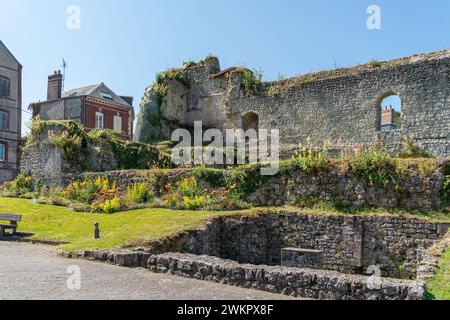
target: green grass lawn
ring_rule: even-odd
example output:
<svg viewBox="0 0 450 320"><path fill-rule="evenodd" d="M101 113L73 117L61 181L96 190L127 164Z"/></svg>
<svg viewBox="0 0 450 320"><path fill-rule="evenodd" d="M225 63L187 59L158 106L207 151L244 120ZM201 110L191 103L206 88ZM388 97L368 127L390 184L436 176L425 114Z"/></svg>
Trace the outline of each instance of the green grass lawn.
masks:
<svg viewBox="0 0 450 320"><path fill-rule="evenodd" d="M99 214L77 213L63 207L35 204L28 200L0 197L0 213L21 214L23 219L19 224L18 232L31 233L35 235L30 239L60 242L65 243L60 246L62 250L73 252L89 249L105 249L144 245L148 241L171 235L181 231L201 226L208 217L227 214L223 212L201 211L177 211L162 209L144 209L112 214ZM101 234L101 239L93 240L93 225L96 221L100 224Z"/></svg>
<svg viewBox="0 0 450 320"><path fill-rule="evenodd" d="M428 286L429 296L431 299L442 300L450 300L450 250L444 254L441 260L440 269L437 275L433 279L428 282Z"/></svg>

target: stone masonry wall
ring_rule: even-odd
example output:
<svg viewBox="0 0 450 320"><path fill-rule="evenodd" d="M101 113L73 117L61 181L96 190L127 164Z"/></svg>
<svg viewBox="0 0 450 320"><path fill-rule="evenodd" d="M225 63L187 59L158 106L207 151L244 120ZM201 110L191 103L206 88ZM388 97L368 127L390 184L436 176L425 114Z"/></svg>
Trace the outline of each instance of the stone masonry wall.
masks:
<svg viewBox="0 0 450 320"><path fill-rule="evenodd" d="M425 299L426 286L424 282L407 280L402 280L345 274L334 271L280 267L276 266L241 264L235 261L222 259L217 257L177 253L154 253L143 251L120 251L116 252L102 251L87 251L81 254L61 254L67 257L72 258L81 258L132 268L148 268L151 272L166 273L183 277L215 282L266 291L298 297L334 300L421 300Z"/></svg>
<svg viewBox="0 0 450 320"><path fill-rule="evenodd" d="M202 121L205 128L231 129L243 127L243 117L250 112L259 115L259 127L263 129L279 129L282 150L288 150L297 147L299 143L305 144L309 137L314 145L321 146L326 140L330 141L333 147L339 150L371 145L379 143L394 154L403 151L401 140L406 137L412 138L415 143L436 157L450 157L450 149L450 51L443 51L384 62L378 64L318 73L280 82L264 83L261 92L255 95L249 95L242 86L242 74L231 69L220 72L219 60L213 58L186 70L189 86L168 83L168 94L161 107L161 113L171 124L172 128L162 125L165 129L158 130L158 124L150 125L147 119L149 113L154 112L158 106L150 87L142 101L136 134L137 141L146 141L152 138L170 138L171 130L177 127L193 126L193 121ZM402 126L400 131L386 133L380 131L381 101L386 97L393 94L400 96L402 103ZM271 87L281 87L281 95L268 95Z"/></svg>
<svg viewBox="0 0 450 320"><path fill-rule="evenodd" d="M322 258L322 269L339 271L351 274L365 274L370 266L379 266L383 277L406 278L415 278L422 251L426 250L438 240L444 237L450 227L450 223L434 223L421 220L396 217L382 217L378 216L362 217L326 215L311 215L283 212L270 214L262 214L252 217L247 216L218 218L214 219L201 231L188 242L187 249L192 254L214 256L242 263L276 265L281 265L281 248L299 248L323 251Z"/></svg>
<svg viewBox="0 0 450 320"><path fill-rule="evenodd" d="M430 174L422 176L411 174L404 179L397 181L395 185L389 185L382 187L369 183L366 179L358 177L351 173L343 173L338 168L316 173L306 173L300 170L287 175L281 174L271 178L252 194L248 196L247 201L254 206L275 206L288 205L297 203L301 205L313 201L325 201L345 206L358 207L368 206L386 208L404 208L410 210L433 210L440 209L442 204L441 190L445 176L437 164L437 170ZM156 194L168 183L174 185L178 181L193 174L187 169L176 169L172 170L130 170L99 172L67 173L53 180L57 184L66 184L74 180L95 179L100 176L116 182L118 186L124 188L135 183L148 183L154 190ZM40 155L26 153L27 159L22 164L22 168L36 168L31 171L39 177L47 174L51 175L57 172L57 166L52 172L51 168L41 170L42 164Z"/></svg>
<svg viewBox="0 0 450 320"><path fill-rule="evenodd" d="M282 294L298 297L326 300L423 300L425 296L425 284L420 282L390 279L377 279L374 284L372 278L358 275L346 275L338 272L308 269L286 268L240 264L236 262L208 256L199 256L184 254L169 253L150 257L148 267L151 271L159 273L167 273L184 277L210 281Z"/></svg>
<svg viewBox="0 0 450 320"><path fill-rule="evenodd" d="M336 168L316 173L306 173L300 170L288 175L279 175L270 179L258 190L248 197L251 204L275 206L296 203L302 203L322 200L345 206L359 207L370 206L388 208L403 208L411 210L419 209L426 210L439 209L442 203L440 193L445 176L439 168L432 174L420 176L411 172L405 179L401 179L392 184L381 187L371 183L364 178L360 178L349 172L343 172Z"/></svg>
<svg viewBox="0 0 450 320"><path fill-rule="evenodd" d="M85 258L131 268L142 267L158 273L167 273L184 277L216 282L306 298L341 300L425 300L426 286L422 281L434 275L438 266L438 258L448 247L450 238L449 223L429 222L422 220L388 216L350 216L310 215L286 212L266 213L253 215L220 217L212 218L203 229L186 231L169 238L151 242L143 249L114 251L89 251L65 256ZM312 268L286 267L280 266L281 249L286 247L297 248L315 248L322 252L322 265ZM368 265L381 267L381 276L361 275ZM413 279L405 280L390 278L385 276ZM370 274L376 269L372 269L366 273Z"/></svg>

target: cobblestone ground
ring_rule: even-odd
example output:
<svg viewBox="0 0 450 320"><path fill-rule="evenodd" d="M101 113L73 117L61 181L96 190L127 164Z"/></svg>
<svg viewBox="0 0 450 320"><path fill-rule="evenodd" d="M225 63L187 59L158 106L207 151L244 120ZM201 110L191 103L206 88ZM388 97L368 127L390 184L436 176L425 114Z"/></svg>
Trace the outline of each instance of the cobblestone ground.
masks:
<svg viewBox="0 0 450 320"><path fill-rule="evenodd" d="M290 299L288 297L252 290L165 275L155 274L143 269L132 269L124 268L82 260L71 260L60 257L51 248L19 243L0 242L0 300L24 299L41 300L53 299L58 300L77 300L81 299L92 300L113 300L117 299L132 300L161 300L166 299L181 300L227 300L231 299L242 300L269 300ZM67 279L72 275L67 272L69 266L78 266L81 273L81 285L80 290L69 290L67 284Z"/></svg>

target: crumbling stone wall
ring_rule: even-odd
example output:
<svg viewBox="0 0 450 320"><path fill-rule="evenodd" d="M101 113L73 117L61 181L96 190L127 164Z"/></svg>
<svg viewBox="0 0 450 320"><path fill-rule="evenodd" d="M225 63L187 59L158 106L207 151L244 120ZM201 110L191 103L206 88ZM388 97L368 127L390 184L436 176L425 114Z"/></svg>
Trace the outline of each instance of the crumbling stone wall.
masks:
<svg viewBox="0 0 450 320"><path fill-rule="evenodd" d="M86 172L87 176L107 172L115 174L113 170L124 168L147 168L155 166L163 168L171 166L170 157L161 153L154 146L130 143L123 141L112 141L107 138L93 139L86 138L86 145L82 142L80 147L74 148L67 151L55 138L67 140L68 132L62 125L51 125L40 133L35 133L25 146L22 153L21 162L21 172L27 175L31 175L35 181L39 181L47 185L64 186L76 179L83 179ZM123 182L115 177L111 181ZM118 176L120 176L120 171L115 171Z"/></svg>
<svg viewBox="0 0 450 320"><path fill-rule="evenodd" d="M204 230L198 232L187 244L188 252L199 255L208 255L256 265L281 265L281 248L299 248L323 251L321 269L338 271L353 274L365 274L370 266L379 266L383 277L404 278L415 278L419 262L422 257L422 252L444 237L450 227L450 223L427 222L423 220L388 216L371 216L367 217L355 216L321 215L312 215L284 212L261 214L255 216L229 217L213 219Z"/></svg>
<svg viewBox="0 0 450 320"><path fill-rule="evenodd" d="M135 138L139 141L147 141L153 138L170 138L171 130L181 127L192 127L195 120L203 121L205 128L212 127L220 129L242 128L245 115L250 112L258 115L260 129L280 129L282 151L291 150L310 139L314 145L320 146L328 139L334 148L339 150L371 145L379 143L394 154L402 151L402 139L408 137L425 150L436 157L450 157L450 51L443 51L363 66L313 74L279 82L263 83L261 91L255 95L249 95L244 89L242 83L242 74L234 69L220 71L219 62L216 58L207 59L204 63L185 69L189 85L172 82L168 84L168 93L161 106L161 113L166 120L158 124L150 124L147 119L149 114L159 108L151 88L147 90L142 102ZM392 93L400 96L402 103L402 127L398 132L388 133L380 132L381 110L381 100ZM281 93L277 95L269 94L270 88L275 86L281 88Z"/></svg>
<svg viewBox="0 0 450 320"><path fill-rule="evenodd" d="M33 142L26 145L22 151L20 171L27 175L31 175L35 181L40 181L46 185L60 186L65 185L72 175L78 176L83 170L82 166L89 166L92 171L103 171L116 169L117 161L110 147L100 145L89 145L87 155L81 153L77 155L75 159L68 160L65 156L63 149L50 141L54 136L62 136L66 131L57 127L50 129L46 129L41 133L33 137Z"/></svg>
<svg viewBox="0 0 450 320"><path fill-rule="evenodd" d="M417 175L411 174L401 180L396 181L397 185L378 186L370 183L367 179L358 177L351 173L345 173L336 168L316 173L307 173L301 170L296 171L289 174L281 174L271 178L258 189L247 197L246 201L255 206L278 206L294 204L300 205L319 201L351 207L364 207L401 208L412 210L436 210L441 208L443 204L441 193L443 183L445 176L441 169L438 165L436 170L428 175ZM66 174L63 178L67 183L75 179L95 179L100 176L116 182L118 186L124 188L135 183L148 183L157 194L168 182L173 185L184 178L192 176L192 172L187 169L175 169L169 170L130 170L99 172L90 172ZM40 174L38 169L32 172ZM33 161L25 161L24 165ZM230 172L224 171L225 176Z"/></svg>
<svg viewBox="0 0 450 320"><path fill-rule="evenodd" d="M152 271L158 273L166 273L184 277L210 281L271 292L298 297L326 300L425 300L425 283L421 282L392 279L377 279L375 284L372 278L359 275L348 275L337 272L310 269L284 268L269 266L258 266L246 264L240 264L236 262L208 256L197 256L186 254L169 253L149 257L148 268Z"/></svg>
<svg viewBox="0 0 450 320"><path fill-rule="evenodd" d="M255 215L219 217L211 219L203 229L187 231L160 241L151 242L144 248L140 248L135 251L124 250L116 251L89 251L69 255L131 268L142 267L158 273L167 273L189 278L216 282L306 298L344 300L425 300L426 286L422 281L434 275L437 269L438 257L449 246L449 223L430 222L423 220L389 216L357 216L309 215L283 211L275 213L263 213ZM281 249L287 247L316 248L322 252L322 264L314 268L284 267L280 265ZM362 274L367 265L378 265L382 271L381 277ZM396 279L392 277L413 279Z"/></svg>
<svg viewBox="0 0 450 320"><path fill-rule="evenodd" d="M401 280L389 278L376 278L360 275L353 275L345 274L334 271L261 265L242 264L234 261L211 256L203 256L181 253L163 253L150 251L87 251L81 254L73 254L61 253L67 258L81 258L132 268L148 268L151 272L166 273L183 277L209 281L266 291L298 297L335 300L425 300L426 287L424 282L407 280Z"/></svg>

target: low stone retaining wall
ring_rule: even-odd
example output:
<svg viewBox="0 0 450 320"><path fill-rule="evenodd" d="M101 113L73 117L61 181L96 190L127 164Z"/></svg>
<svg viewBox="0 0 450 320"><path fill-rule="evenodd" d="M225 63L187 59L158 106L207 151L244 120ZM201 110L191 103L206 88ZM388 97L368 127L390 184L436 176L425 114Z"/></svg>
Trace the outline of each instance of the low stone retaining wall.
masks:
<svg viewBox="0 0 450 320"><path fill-rule="evenodd" d="M263 213L252 216L241 216L219 217L211 220L204 229L199 231L187 242L186 249L189 253L221 257L242 263L276 265L281 265L281 249L290 247L323 251L321 258L322 265L317 268L355 274L365 274L368 268L375 265L380 268L383 277L404 278L415 278L422 252L444 237L450 227L450 223L440 223L408 218L391 216L351 216L303 214L285 211L270 213Z"/></svg>
<svg viewBox="0 0 450 320"><path fill-rule="evenodd" d="M110 252L106 251L87 251L80 255L65 255L71 258L82 258L132 268L148 268L151 272L163 273L201 280L210 281L231 285L298 297L318 299L337 300L420 300L425 299L426 288L425 283L416 281L382 278L343 274L338 272L312 269L289 268L276 266L241 264L231 260L226 260L215 257L176 253L168 253L155 255L142 251L133 252L129 251Z"/></svg>
<svg viewBox="0 0 450 320"><path fill-rule="evenodd" d="M357 275L348 275L330 271L265 266L245 265L233 261L207 256L199 256L187 254L169 253L150 257L148 264L149 269L154 272L163 273L232 285L299 297L329 300L421 300L425 298L425 284L420 282L366 277Z"/></svg>
<svg viewBox="0 0 450 320"><path fill-rule="evenodd" d="M255 206L277 206L293 204L303 205L318 202L326 202L344 206L360 207L369 206L387 208L402 208L410 210L423 210L427 211L441 209L444 204L441 194L443 184L445 177L444 168L449 165L449 160L422 160L405 161L402 165L401 174L395 174L395 181L391 181L385 185L379 185L369 182L367 178L356 175L349 170L343 170L335 163L331 163L319 172L313 172L309 173L299 169L282 173L261 182L262 186L257 186L256 190L250 190L246 197L247 202ZM116 182L119 187L124 188L135 183L148 183L157 194L165 184L170 183L174 185L178 181L192 174L189 170L183 169L159 170L126 170L108 171L118 166L107 156L104 160L101 155L95 155L93 160L106 164L95 167L95 172L82 172L81 169L72 168L70 163L65 160L61 149L47 142L34 144L25 150L22 156L21 171L26 174L31 174L34 179L50 185L64 186L75 179L95 178L100 176ZM205 190L217 189L205 186ZM225 176L229 175L230 171L224 171Z"/></svg>
<svg viewBox="0 0 450 320"><path fill-rule="evenodd" d="M132 268L147 268L151 271L216 282L306 298L342 300L364 299L373 300L417 300L425 298L426 286L422 281L434 276L438 270L439 258L450 245L450 224L430 222L417 219L375 216L369 217L304 215L284 212L284 213L237 217L233 216L214 218L202 229L183 232L178 235L149 243L146 247L135 251L92 251L66 256L73 258L82 258ZM295 245L294 249L310 244L310 248L321 248L321 265L317 269L286 267L280 266L283 240ZM379 266L382 272L381 277L365 276L357 273L365 268L351 266L347 269L337 268L352 260L359 255L360 262ZM266 258L279 261L269 266L264 262ZM386 278L405 275L414 280ZM340 255L336 254L344 245L349 250ZM260 260L253 260L252 264L245 262L244 258L256 259L259 254ZM403 271L397 267L395 261L403 261ZM359 252L354 245L361 240ZM337 263L333 271L323 269L333 268L333 263Z"/></svg>
<svg viewBox="0 0 450 320"><path fill-rule="evenodd" d="M343 172L338 168L330 168L321 172L307 173L300 170L286 174L280 174L269 179L254 192L246 196L246 201L255 206L278 206L294 204L303 205L308 205L324 202L359 208L367 206L385 208L403 208L409 210L422 210L426 211L442 209L443 203L441 193L445 176L442 168L446 162L443 160L432 165L437 167L434 172L421 175L417 174L414 163L409 166L409 174L393 183L382 186L378 186L350 172ZM100 172L68 173L59 174L57 179L51 174L47 175L50 181L63 187L74 180L93 179L99 177L108 178L111 182L115 181L118 186L124 189L128 186L137 183L148 183L157 195L166 184L176 185L177 182L194 174L186 169L174 169L172 170L127 170ZM217 189L210 186L207 181L202 181L205 190ZM229 172L225 171L223 175L227 176Z"/></svg>
<svg viewBox="0 0 450 320"><path fill-rule="evenodd" d="M440 259L446 250L450 248L450 230L442 240L437 242L430 248L424 252L421 262L419 264L417 272L417 279L422 280L426 280L432 278L439 271Z"/></svg>
<svg viewBox="0 0 450 320"><path fill-rule="evenodd" d="M287 175L279 175L270 179L247 199L255 206L278 206L294 204L306 204L320 201L337 204L343 206L358 207L403 208L409 210L423 210L427 211L439 209L442 204L441 191L445 176L439 169L428 175L420 176L410 172L405 178L399 179L395 184L391 183L381 186L371 183L365 179L357 176L350 172L343 172L335 168L317 173L307 173L300 170ZM412 166L409 170L413 170Z"/></svg>

